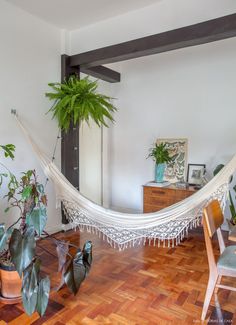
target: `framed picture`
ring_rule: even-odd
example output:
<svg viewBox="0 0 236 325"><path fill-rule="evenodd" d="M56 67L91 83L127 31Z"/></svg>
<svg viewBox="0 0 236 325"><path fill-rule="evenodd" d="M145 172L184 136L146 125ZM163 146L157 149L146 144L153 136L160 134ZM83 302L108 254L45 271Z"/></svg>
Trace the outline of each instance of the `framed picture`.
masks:
<svg viewBox="0 0 236 325"><path fill-rule="evenodd" d="M171 138L167 138L163 139L157 139L157 144L164 143L166 143L166 147L169 152L170 156L174 159L172 161L168 163L164 173L164 181L167 181L171 183L182 182L186 180L187 155L188 145L188 140L185 138L179 138L175 139Z"/></svg>
<svg viewBox="0 0 236 325"><path fill-rule="evenodd" d="M202 185L202 180L205 173L205 168L206 168L205 164L188 164L187 178L187 182L191 185Z"/></svg>

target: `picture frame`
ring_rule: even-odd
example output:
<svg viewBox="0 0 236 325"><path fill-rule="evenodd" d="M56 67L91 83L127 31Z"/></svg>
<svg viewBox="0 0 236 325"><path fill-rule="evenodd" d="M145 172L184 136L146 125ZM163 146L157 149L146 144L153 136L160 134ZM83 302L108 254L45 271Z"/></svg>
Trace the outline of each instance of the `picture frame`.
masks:
<svg viewBox="0 0 236 325"><path fill-rule="evenodd" d="M174 159L173 160L167 164L164 174L164 181L167 181L171 183L182 182L186 181L187 162L188 148L188 139L186 138L158 138L156 142L157 144L164 143L165 143L170 156Z"/></svg>
<svg viewBox="0 0 236 325"><path fill-rule="evenodd" d="M206 165L204 164L188 164L187 175L187 183L190 185L201 186L202 184L203 178L205 173Z"/></svg>

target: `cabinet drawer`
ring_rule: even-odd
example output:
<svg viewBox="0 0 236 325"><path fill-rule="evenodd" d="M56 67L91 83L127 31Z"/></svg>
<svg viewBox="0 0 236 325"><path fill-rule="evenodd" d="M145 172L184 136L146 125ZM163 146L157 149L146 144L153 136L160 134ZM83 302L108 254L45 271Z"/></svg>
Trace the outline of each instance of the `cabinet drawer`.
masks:
<svg viewBox="0 0 236 325"><path fill-rule="evenodd" d="M143 212L146 213L156 212L164 208L163 206L162 206L155 205L157 206L150 205L146 205L148 204L144 205L144 207Z"/></svg>
<svg viewBox="0 0 236 325"><path fill-rule="evenodd" d="M187 198L195 192L193 189L181 189L177 188L172 185L172 188L167 187L165 188L161 188L148 186L144 186L143 189L143 209L144 213L155 212L165 208Z"/></svg>
<svg viewBox="0 0 236 325"><path fill-rule="evenodd" d="M166 196L171 196L175 195L176 190L172 189L159 188L151 187L144 187L144 196L156 196L154 197L159 196L161 197Z"/></svg>
<svg viewBox="0 0 236 325"><path fill-rule="evenodd" d="M145 196L144 199L144 203L150 205L157 205L166 206L170 205L175 201L172 197L168 196Z"/></svg>

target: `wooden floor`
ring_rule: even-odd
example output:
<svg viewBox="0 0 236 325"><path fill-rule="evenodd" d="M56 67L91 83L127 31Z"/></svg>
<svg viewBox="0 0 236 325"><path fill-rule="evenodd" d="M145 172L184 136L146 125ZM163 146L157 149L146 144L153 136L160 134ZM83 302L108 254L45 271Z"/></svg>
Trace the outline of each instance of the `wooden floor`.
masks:
<svg viewBox="0 0 236 325"><path fill-rule="evenodd" d="M133 325L190 324L201 324L200 318L208 276L208 267L204 241L201 229L192 231L182 244L175 248L160 248L147 246L129 249L123 252L112 249L108 244L94 235L72 231L56 235L61 238L69 239L73 242L82 245L86 239L92 239L94 247L94 257L92 269L76 297L71 294L66 287L59 292L52 292L48 309L44 317L40 319L36 313L30 317L24 313L20 304L14 306L0 305L0 325L7 324L11 325L44 324L58 325L95 324ZM212 300L208 315L208 319L204 324L236 324L236 293L220 289L218 293L218 301ZM39 253L43 261L43 270L53 277L53 286L56 282L57 259L48 253L40 249ZM55 255L55 247L46 239L39 243ZM224 282L236 286L236 280L230 282L226 278Z"/></svg>

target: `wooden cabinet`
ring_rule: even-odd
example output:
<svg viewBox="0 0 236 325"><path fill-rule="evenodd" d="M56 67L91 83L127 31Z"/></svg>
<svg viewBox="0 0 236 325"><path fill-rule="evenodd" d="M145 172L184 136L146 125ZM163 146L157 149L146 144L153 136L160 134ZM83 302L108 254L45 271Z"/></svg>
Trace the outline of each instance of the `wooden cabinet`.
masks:
<svg viewBox="0 0 236 325"><path fill-rule="evenodd" d="M194 193L196 192L196 191L193 186L189 186L189 187L185 189L181 188L178 188L174 185L170 185L167 187L160 187L144 185L143 188L143 212L145 213L158 211L162 209L180 201L188 197Z"/></svg>

